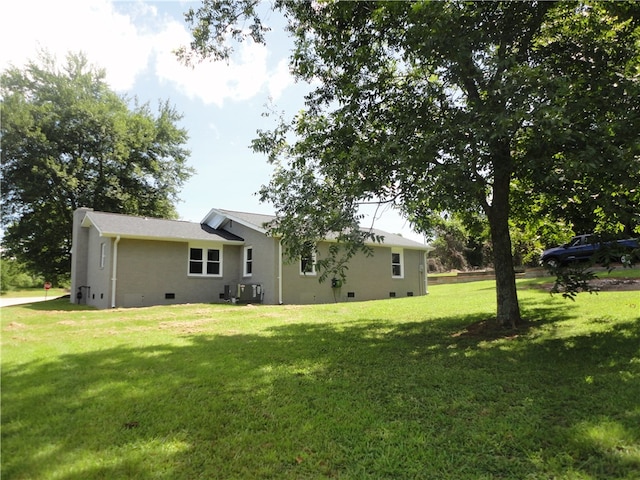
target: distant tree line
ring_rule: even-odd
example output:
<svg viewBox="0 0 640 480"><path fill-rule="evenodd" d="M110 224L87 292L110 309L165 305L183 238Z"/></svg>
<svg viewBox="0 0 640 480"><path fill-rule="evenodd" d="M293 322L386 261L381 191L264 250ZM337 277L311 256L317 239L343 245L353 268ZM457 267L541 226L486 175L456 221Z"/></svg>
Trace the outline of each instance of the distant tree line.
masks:
<svg viewBox="0 0 640 480"><path fill-rule="evenodd" d="M458 270L462 271L486 268L493 268L493 256L491 239L488 225L481 216L476 217L475 222L468 219L464 221L454 215L446 215L432 221L432 228L430 232L430 245L435 249L429 253L429 272L441 272L453 270ZM573 230L562 222L550 222L540 219L537 223L529 224L517 224L512 221L510 225L510 234L512 242L512 252L515 268L539 267L539 257L543 250L548 247L563 244L574 234Z"/></svg>
<svg viewBox="0 0 640 480"><path fill-rule="evenodd" d="M31 275L44 278L57 285L68 281L70 273L71 232L73 211L79 207L89 207L101 211L171 218L176 216L175 204L181 187L194 171L186 163L190 152L185 148L187 131L177 126L182 117L167 101L160 104L154 113L148 104L140 104L136 99L116 94L107 84L105 71L90 64L83 53L69 53L62 64L45 51L37 59L30 61L22 68L11 66L0 75L2 143L0 177L2 184L1 204L3 236L3 267L14 262Z"/></svg>

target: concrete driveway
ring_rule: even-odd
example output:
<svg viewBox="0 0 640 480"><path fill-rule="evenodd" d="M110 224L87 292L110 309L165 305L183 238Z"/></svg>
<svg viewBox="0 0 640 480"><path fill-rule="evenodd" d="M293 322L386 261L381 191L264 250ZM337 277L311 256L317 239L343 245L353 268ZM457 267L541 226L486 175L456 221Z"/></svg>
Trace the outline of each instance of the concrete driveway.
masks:
<svg viewBox="0 0 640 480"><path fill-rule="evenodd" d="M43 296L31 297L22 297L10 298L0 297L0 307L4 307L8 306L24 304L31 303L40 302L48 300L52 300L60 297L54 296L47 296L41 295Z"/></svg>

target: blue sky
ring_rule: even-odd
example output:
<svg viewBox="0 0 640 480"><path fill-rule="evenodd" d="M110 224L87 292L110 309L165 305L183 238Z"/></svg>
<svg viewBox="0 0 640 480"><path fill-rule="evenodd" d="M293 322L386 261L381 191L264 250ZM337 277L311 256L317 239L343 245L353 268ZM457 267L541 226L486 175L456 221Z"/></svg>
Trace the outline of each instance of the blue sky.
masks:
<svg viewBox="0 0 640 480"><path fill-rule="evenodd" d="M197 7L199 2L185 1L41 0L9 0L0 4L0 67L2 71L10 64L20 67L28 59L36 59L37 48L44 48L62 60L67 52L84 51L92 63L107 70L107 82L114 90L155 106L160 101L169 100L184 117L181 124L189 133L190 165L198 172L183 188L177 209L183 220L200 221L213 207L269 214L275 213L270 205L260 203L255 192L270 179L271 169L264 156L252 152L249 146L258 129L268 129L274 125L262 116L269 103L290 118L303 107L303 97L310 87L303 83L297 83L289 73L288 58L292 45L283 28L284 20L277 14L269 11L265 1L266 22L272 29L265 46L245 42L238 48L230 64L206 62L191 68L180 64L172 52L180 46L188 44L190 37L182 15L190 6ZM407 222L388 208L374 217L374 209L368 209L363 224L368 226L375 221L375 227L421 241L422 237L414 233Z"/></svg>

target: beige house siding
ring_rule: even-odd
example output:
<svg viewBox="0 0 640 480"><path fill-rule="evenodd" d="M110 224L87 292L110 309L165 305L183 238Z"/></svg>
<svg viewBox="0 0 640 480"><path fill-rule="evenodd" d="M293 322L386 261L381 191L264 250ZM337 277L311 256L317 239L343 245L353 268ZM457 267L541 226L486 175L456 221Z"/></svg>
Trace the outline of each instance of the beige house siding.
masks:
<svg viewBox="0 0 640 480"><path fill-rule="evenodd" d="M88 255L89 229L81 228L81 223L86 213L87 209L77 209L74 213L74 217L72 235L72 250L71 254L72 258L71 267L71 299L74 303L78 301L76 296L81 286L87 285L88 262Z"/></svg>
<svg viewBox="0 0 640 480"><path fill-rule="evenodd" d="M108 308L110 304L110 288L109 284L111 276L112 239L101 237L95 229L82 228L79 224L86 210L80 210L79 221L74 223L72 258L72 280L71 297L73 302L90 305L99 308ZM104 250L104 257L102 256Z"/></svg>
<svg viewBox="0 0 640 480"><path fill-rule="evenodd" d="M361 253L350 263L346 281L338 291L340 301L354 301L404 297L422 295L426 293L426 279L425 256L423 251L408 249L400 249L402 253L402 278L394 278L392 274L392 263L391 259L392 247L374 247L373 257L367 257Z"/></svg>
<svg viewBox="0 0 640 480"><path fill-rule="evenodd" d="M262 286L263 294L263 302L267 304L277 304L279 300L278 263L279 256L278 249L279 241L245 225L233 221L224 226L225 230L244 239L245 247L251 247L253 250L253 270L251 276L243 276L244 268L244 246L241 248L238 267L239 271L237 278L233 278L235 284L257 284Z"/></svg>
<svg viewBox="0 0 640 480"><path fill-rule="evenodd" d="M110 279L112 275L111 264L112 266L112 239L99 236L98 232L93 228L89 230L89 236L87 262L89 266L86 284L88 288L83 288L83 294L88 297L84 299L87 305L91 305L100 308L109 308L111 299L110 294ZM104 262L102 257L103 247L104 244Z"/></svg>
<svg viewBox="0 0 640 480"><path fill-rule="evenodd" d="M189 242L151 241L123 239L118 244L118 256L116 306L130 307L135 306L192 303L211 303L220 301L220 295L224 293L224 286L229 283L229 278L238 278L240 274L240 266L241 246L211 243L205 247L220 249L222 258L222 277L200 277L188 275ZM202 243L197 243L196 246L201 247Z"/></svg>
<svg viewBox="0 0 640 480"><path fill-rule="evenodd" d="M283 297L284 303L295 304L304 304L370 300L394 297L420 296L426 293L425 252L420 250L403 249L403 278L392 278L391 257L392 247L374 246L372 258L360 253L350 260L345 280L339 288L332 288L331 277L319 284L319 272L315 274L301 274L299 261L289 261L285 259ZM318 258L328 254L328 244L324 243L318 246Z"/></svg>

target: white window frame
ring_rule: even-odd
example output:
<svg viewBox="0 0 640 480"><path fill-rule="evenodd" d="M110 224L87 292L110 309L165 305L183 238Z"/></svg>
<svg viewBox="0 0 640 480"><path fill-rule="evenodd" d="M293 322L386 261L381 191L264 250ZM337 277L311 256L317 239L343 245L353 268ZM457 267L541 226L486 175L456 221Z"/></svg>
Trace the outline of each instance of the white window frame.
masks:
<svg viewBox="0 0 640 480"><path fill-rule="evenodd" d="M305 276L316 276L317 272L316 271L316 263L317 259L316 250L314 246L311 251L311 257L310 255L311 263L311 268L308 272L303 269L303 263L306 257L301 257L299 261L299 271L300 275Z"/></svg>
<svg viewBox="0 0 640 480"><path fill-rule="evenodd" d="M243 277L251 277L253 272L253 246L244 246L243 265Z"/></svg>
<svg viewBox="0 0 640 480"><path fill-rule="evenodd" d="M218 278L223 276L223 245L212 245L200 244L194 243L196 244L189 244L187 254L187 275L190 277L197 277ZM207 268L209 251L218 251L218 258L217 262L219 266L219 273L207 273ZM202 273L191 273L191 263L197 261L202 262ZM198 249L202 251L202 260L195 260L191 258L191 253L193 249Z"/></svg>
<svg viewBox="0 0 640 480"><path fill-rule="evenodd" d="M106 264L106 243L101 241L100 246L100 254L99 263L100 269L104 269L104 268Z"/></svg>
<svg viewBox="0 0 640 480"><path fill-rule="evenodd" d="M391 248L391 268L392 278L400 279L404 278L404 257L402 248ZM395 274L395 267L398 266L400 270L400 274ZM394 256L398 254L398 262L394 262Z"/></svg>

